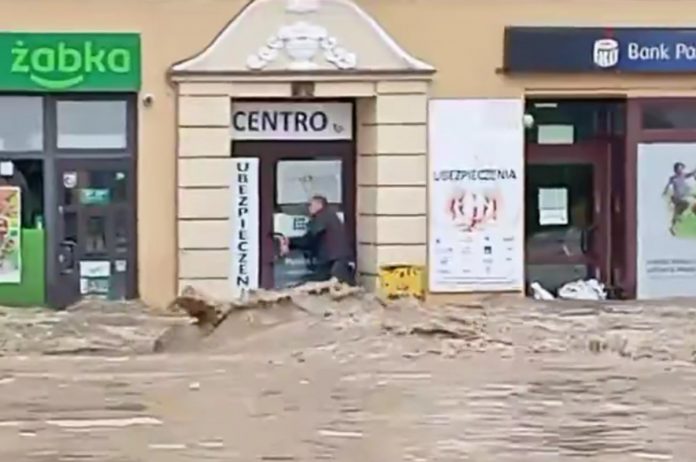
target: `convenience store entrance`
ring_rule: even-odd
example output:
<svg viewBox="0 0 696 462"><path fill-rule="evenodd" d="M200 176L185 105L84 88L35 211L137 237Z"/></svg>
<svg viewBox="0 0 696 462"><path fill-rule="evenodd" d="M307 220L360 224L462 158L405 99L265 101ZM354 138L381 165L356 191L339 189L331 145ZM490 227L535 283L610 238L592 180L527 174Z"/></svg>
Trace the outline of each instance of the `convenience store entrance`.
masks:
<svg viewBox="0 0 696 462"><path fill-rule="evenodd" d="M134 199L135 183L130 160L97 160L93 159L79 160L58 160L56 165L57 207L57 230L58 243L55 253L56 269L54 280L53 304L63 306L76 302L82 295L93 295L113 300L134 298L136 284L134 268L136 259L135 248L135 230Z"/></svg>

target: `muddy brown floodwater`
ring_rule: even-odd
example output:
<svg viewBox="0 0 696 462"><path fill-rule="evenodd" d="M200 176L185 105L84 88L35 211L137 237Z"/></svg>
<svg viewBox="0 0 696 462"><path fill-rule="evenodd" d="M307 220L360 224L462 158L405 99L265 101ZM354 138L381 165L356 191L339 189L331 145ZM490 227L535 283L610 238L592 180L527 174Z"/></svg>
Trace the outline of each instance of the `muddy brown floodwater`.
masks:
<svg viewBox="0 0 696 462"><path fill-rule="evenodd" d="M398 329L409 323L405 312L367 313L312 310L280 316L270 311L233 320L196 352L125 356L7 356L0 359L0 461L165 462L188 461L515 461L690 461L696 458L696 311L687 301L656 304L539 304L527 301L513 305L461 310L452 323L470 325L472 335L449 335L446 329Z"/></svg>

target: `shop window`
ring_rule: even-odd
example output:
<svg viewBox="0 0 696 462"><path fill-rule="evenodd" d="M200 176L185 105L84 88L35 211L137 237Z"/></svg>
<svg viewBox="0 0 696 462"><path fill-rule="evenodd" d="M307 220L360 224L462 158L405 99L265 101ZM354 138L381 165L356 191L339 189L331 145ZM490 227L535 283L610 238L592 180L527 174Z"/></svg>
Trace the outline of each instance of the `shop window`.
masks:
<svg viewBox="0 0 696 462"><path fill-rule="evenodd" d="M41 160L29 159L14 161L0 161L0 186L12 186L20 188L21 192L21 222L22 228L43 228L43 163Z"/></svg>
<svg viewBox="0 0 696 462"><path fill-rule="evenodd" d="M0 151L41 151L43 147L43 101L42 97L18 96L0 96Z"/></svg>
<svg viewBox="0 0 696 462"><path fill-rule="evenodd" d="M660 105L648 105L643 108L642 117L642 128L650 130L675 130L696 129L696 105L669 105L664 104Z"/></svg>
<svg viewBox="0 0 696 462"><path fill-rule="evenodd" d="M58 101L57 106L57 144L59 149L123 149L127 147L127 101Z"/></svg>

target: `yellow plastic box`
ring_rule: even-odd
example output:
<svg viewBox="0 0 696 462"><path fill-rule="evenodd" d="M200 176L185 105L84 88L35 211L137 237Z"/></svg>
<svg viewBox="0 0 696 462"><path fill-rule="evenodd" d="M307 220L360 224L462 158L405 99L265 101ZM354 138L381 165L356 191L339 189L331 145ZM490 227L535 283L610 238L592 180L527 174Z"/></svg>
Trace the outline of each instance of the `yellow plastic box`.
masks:
<svg viewBox="0 0 696 462"><path fill-rule="evenodd" d="M380 290L383 296L390 298L397 298L407 296L412 296L423 299L425 292L425 271L423 266L415 265L386 265L380 267L379 278Z"/></svg>

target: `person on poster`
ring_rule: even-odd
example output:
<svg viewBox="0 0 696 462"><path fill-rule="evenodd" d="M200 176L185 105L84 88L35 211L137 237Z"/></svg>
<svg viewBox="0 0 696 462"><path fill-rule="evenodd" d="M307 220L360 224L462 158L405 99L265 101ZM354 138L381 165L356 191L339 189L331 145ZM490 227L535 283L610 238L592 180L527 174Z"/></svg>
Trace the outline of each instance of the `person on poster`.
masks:
<svg viewBox="0 0 696 462"><path fill-rule="evenodd" d="M667 196L671 192L670 200L673 208L673 213L671 223L669 230L672 235L676 235L676 225L681 222L686 211L690 209L696 213L696 202L688 181L696 175L696 169L687 173L685 164L681 162L676 162L673 167L673 173L669 178L662 195Z"/></svg>
<svg viewBox="0 0 696 462"><path fill-rule="evenodd" d="M310 217L306 232L302 237L293 238L281 237L281 256L285 256L292 250L299 249L311 252L314 262L313 281L326 281L333 277L343 283L354 284L353 271L350 264L350 249L344 225L336 213L330 209L326 196L314 195L310 200L308 206Z"/></svg>

